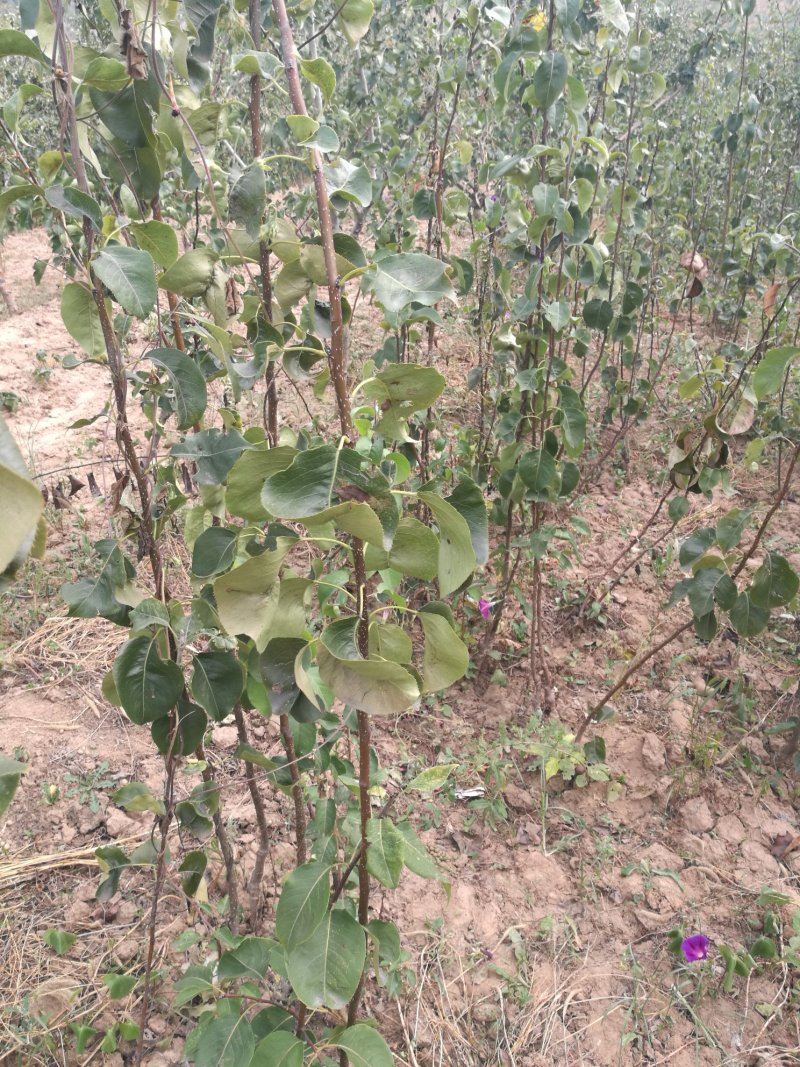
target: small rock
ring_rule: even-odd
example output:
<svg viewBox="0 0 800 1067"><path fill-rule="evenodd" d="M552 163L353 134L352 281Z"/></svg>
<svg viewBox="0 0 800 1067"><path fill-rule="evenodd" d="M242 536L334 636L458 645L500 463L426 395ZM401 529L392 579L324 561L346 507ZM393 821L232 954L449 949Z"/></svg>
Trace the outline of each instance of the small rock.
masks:
<svg viewBox="0 0 800 1067"><path fill-rule="evenodd" d="M74 840L78 833L77 828L73 825L71 821L64 820L61 827L60 836L63 843L68 844Z"/></svg>
<svg viewBox="0 0 800 1067"><path fill-rule="evenodd" d="M215 726L213 733L213 740L216 747L229 748L235 748L239 742L237 726Z"/></svg>
<svg viewBox="0 0 800 1067"><path fill-rule="evenodd" d="M663 929L671 920L671 915L654 911L644 908L637 908L634 912L637 919L648 933Z"/></svg>
<svg viewBox="0 0 800 1067"><path fill-rule="evenodd" d="M657 772L662 771L666 763L666 749L663 743L659 737L653 733L648 733L644 735L642 743L641 757L643 766L650 771Z"/></svg>
<svg viewBox="0 0 800 1067"><path fill-rule="evenodd" d="M142 828L141 825L119 809L114 807L109 809L105 817L106 831L110 838L115 838L133 836L139 834Z"/></svg>
<svg viewBox="0 0 800 1067"><path fill-rule="evenodd" d="M508 784L504 790L504 797L507 804L514 810L528 813L533 812L536 808L530 791L513 784Z"/></svg>
<svg viewBox="0 0 800 1067"><path fill-rule="evenodd" d="M93 906L88 902L81 900L74 901L66 910L64 916L66 926L70 929L80 926L84 926L92 921Z"/></svg>
<svg viewBox="0 0 800 1067"><path fill-rule="evenodd" d="M105 1055L103 1060L104 1064L104 1067L124 1067L124 1061L121 1054L117 1052Z"/></svg>
<svg viewBox="0 0 800 1067"><path fill-rule="evenodd" d="M148 1020L148 1028L157 1036L161 1036L166 1032L168 1025L167 1021L163 1016L157 1015L151 1015Z"/></svg>
<svg viewBox="0 0 800 1067"><path fill-rule="evenodd" d="M712 830L715 824L714 819L706 801L702 796L688 800L681 809L681 819L685 827L692 833L704 833Z"/></svg>
<svg viewBox="0 0 800 1067"><path fill-rule="evenodd" d="M114 949L114 955L120 964L125 966L131 962L136 956L139 951L139 942L132 938L126 938L117 943Z"/></svg>
<svg viewBox="0 0 800 1067"><path fill-rule="evenodd" d="M678 699L670 701L667 707L667 714L670 724L672 734L678 734L678 740L685 742L690 730L692 711L691 706L684 701Z"/></svg>
<svg viewBox="0 0 800 1067"><path fill-rule="evenodd" d="M97 889L97 883L92 881L87 881L78 884L71 892L71 896L77 901L94 902Z"/></svg>
<svg viewBox="0 0 800 1067"><path fill-rule="evenodd" d="M102 825L104 817L103 812L99 809L93 812L87 805L81 809L78 819L78 830L82 836L88 836Z"/></svg>
<svg viewBox="0 0 800 1067"><path fill-rule="evenodd" d="M118 922L122 924L130 924L139 916L139 908L134 902L127 900L121 900L118 905L117 912L115 917Z"/></svg>
<svg viewBox="0 0 800 1067"><path fill-rule="evenodd" d="M738 845L747 838L747 831L739 818L735 815L725 815L719 819L716 825L716 832L721 839L732 845Z"/></svg>
<svg viewBox="0 0 800 1067"><path fill-rule="evenodd" d="M781 877L781 867L776 859L763 845L753 841L745 841L741 847L742 857L752 872L761 876Z"/></svg>

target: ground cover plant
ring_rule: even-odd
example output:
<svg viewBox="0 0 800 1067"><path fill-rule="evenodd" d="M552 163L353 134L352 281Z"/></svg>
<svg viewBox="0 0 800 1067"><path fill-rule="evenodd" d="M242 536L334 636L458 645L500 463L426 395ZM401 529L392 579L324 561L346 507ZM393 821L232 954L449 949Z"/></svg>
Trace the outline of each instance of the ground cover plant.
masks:
<svg viewBox="0 0 800 1067"><path fill-rule="evenodd" d="M787 4L550 0L544 6L479 2L138 0L131 6L27 0L0 25L4 260L0 456L4 682L0 727L2 950L1 1044L11 1063L284 1064L799 1063L800 907L798 591L800 144L797 120L800 31Z"/></svg>

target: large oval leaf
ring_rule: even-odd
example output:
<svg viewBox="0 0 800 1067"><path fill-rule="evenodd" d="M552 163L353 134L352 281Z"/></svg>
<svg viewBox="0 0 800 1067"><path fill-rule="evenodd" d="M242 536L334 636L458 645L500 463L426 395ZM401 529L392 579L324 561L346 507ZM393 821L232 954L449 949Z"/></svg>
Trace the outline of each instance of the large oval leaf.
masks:
<svg viewBox="0 0 800 1067"><path fill-rule="evenodd" d="M309 939L286 953L288 975L294 991L301 1001L310 1008L328 1008L334 1010L344 1008L355 992L363 970L366 954L366 943L364 930L348 913L338 909L328 913Z"/></svg>
<svg viewBox="0 0 800 1067"><path fill-rule="evenodd" d="M534 75L533 86L536 102L544 109L548 108L562 93L566 84L568 70L567 59L563 53L550 51L545 53L541 62Z"/></svg>
<svg viewBox="0 0 800 1067"><path fill-rule="evenodd" d="M419 498L432 512L439 527L438 577L441 595L448 596L461 586L471 575L477 563L469 525L459 512L449 503L432 492L423 491L418 494Z"/></svg>
<svg viewBox="0 0 800 1067"><path fill-rule="evenodd" d="M92 262L93 271L107 287L117 301L128 313L140 318L145 318L154 308L156 297L156 283L153 259L148 252L122 245L108 245Z"/></svg>
<svg viewBox="0 0 800 1067"><path fill-rule="evenodd" d="M334 1043L336 1047L342 1049L347 1055L350 1067L392 1067L395 1061L388 1046L376 1029L365 1024L357 1024L346 1029Z"/></svg>
<svg viewBox="0 0 800 1067"><path fill-rule="evenodd" d="M163 660L159 654L157 638L153 636L141 636L129 640L121 647L113 666L113 677L122 706L131 721L139 725L164 717L175 705L183 690L183 675L177 664L170 660Z"/></svg>
<svg viewBox="0 0 800 1067"><path fill-rule="evenodd" d="M326 915L330 896L330 867L325 863L314 862L304 864L292 871L285 881L276 912L276 935L289 952L310 938Z"/></svg>
<svg viewBox="0 0 800 1067"><path fill-rule="evenodd" d="M202 418L207 404L207 388L205 378L193 359L178 349L160 348L146 353L146 357L166 371L175 395L175 408L179 431L188 429Z"/></svg>

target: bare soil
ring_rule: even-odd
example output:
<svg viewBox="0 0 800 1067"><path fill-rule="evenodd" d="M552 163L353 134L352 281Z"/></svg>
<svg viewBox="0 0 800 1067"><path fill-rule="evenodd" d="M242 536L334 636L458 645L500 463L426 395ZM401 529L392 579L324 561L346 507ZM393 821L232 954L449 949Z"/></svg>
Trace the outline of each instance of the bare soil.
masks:
<svg viewBox="0 0 800 1067"><path fill-rule="evenodd" d="M456 787L484 789L483 810L454 792L415 811L418 829L453 885L451 893L407 873L398 892L374 891L373 912L398 923L416 982L397 999L371 984L366 1008L378 1016L399 1064L407 1067L586 1065L590 1067L799 1064L798 975L782 964L764 965L723 993L717 944L750 945L760 932L762 887L785 893L792 903L777 909L787 927L800 902L800 849L782 855L783 835L800 835L797 782L783 758L784 739L766 730L793 713L787 683L797 676L799 631L790 614L758 642L719 638L706 649L690 636L661 652L615 701L616 719L602 728L616 799L603 781L571 789L559 776L545 784L524 748L537 737L526 679L527 659L511 614L499 640L506 677L478 698L468 681L449 694L446 705L428 706L396 723L376 722L376 743L386 763L457 761ZM127 817L108 800L117 784L140 779L159 789L162 771L148 736L103 699L99 686L121 640L121 631L102 620L67 620L57 589L85 566L89 543L114 526L110 503L116 454L113 426L106 418L76 429L72 424L100 412L110 400L106 371L95 364L65 371L58 358L76 350L59 317L60 278L50 269L37 289L31 279L32 262L47 255L46 238L39 232L13 235L5 243L6 274L21 310L16 318L0 312L0 389L17 394L20 405L6 417L33 471L50 490L61 480L66 504L50 514L48 557L31 565L1 605L0 752L23 755L31 764L0 831L0 1062L11 1064L124 1064L131 1046L101 1053L97 1037L77 1056L71 1022L106 1030L122 1015L137 1019L139 993L110 1003L101 975L117 969L141 974L149 884L143 876L123 881L121 894L104 906L95 901L97 845L147 839L150 816ZM660 580L647 554L616 588L603 625L586 623L560 606L562 573L554 571L548 596L546 645L556 683L556 717L572 730L634 655L651 645L678 616L661 611L672 579ZM580 512L593 528L567 581L568 592L599 578L655 507L660 493L650 480L666 440L650 420L633 435L626 470L606 468L585 496ZM193 929L206 938L213 920L169 884L159 917L156 960L164 978L146 1034L147 1064L181 1063L189 1020L169 1014L168 987L203 950L173 939ZM251 863L256 840L242 765L232 758L236 729L216 726L209 752L224 788L225 813L236 832L241 866ZM285 798L265 792L274 844L268 867L266 929L283 874L292 862L291 814ZM445 404L457 412L471 355L461 339L443 337L439 364L453 386ZM712 939L711 965L684 965L669 951L668 932L679 926ZM799 564L800 504L788 500L767 540ZM774 486L774 472L763 471L737 502L762 506ZM680 532L710 522L728 501L698 501ZM42 942L45 929L72 930L78 940L62 957ZM267 752L279 745L275 726L252 715L253 741ZM94 497L86 486L69 498L68 474L84 482L91 470L102 495ZM218 863L208 889L212 906L225 896ZM283 385L282 404L301 405L294 391Z"/></svg>

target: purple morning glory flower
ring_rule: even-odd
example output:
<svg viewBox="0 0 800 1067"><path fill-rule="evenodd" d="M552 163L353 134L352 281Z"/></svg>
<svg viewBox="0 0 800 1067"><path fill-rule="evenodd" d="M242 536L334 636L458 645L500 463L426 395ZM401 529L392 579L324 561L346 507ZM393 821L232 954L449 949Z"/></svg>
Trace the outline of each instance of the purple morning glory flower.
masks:
<svg viewBox="0 0 800 1067"><path fill-rule="evenodd" d="M488 619L490 617L491 607L491 602L483 597L481 597L478 602L478 607L480 612L484 619Z"/></svg>
<svg viewBox="0 0 800 1067"><path fill-rule="evenodd" d="M704 934L696 934L684 938L680 947L685 960L689 963L707 959L710 941Z"/></svg>

